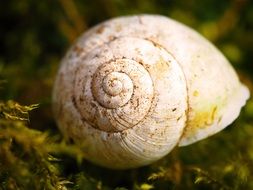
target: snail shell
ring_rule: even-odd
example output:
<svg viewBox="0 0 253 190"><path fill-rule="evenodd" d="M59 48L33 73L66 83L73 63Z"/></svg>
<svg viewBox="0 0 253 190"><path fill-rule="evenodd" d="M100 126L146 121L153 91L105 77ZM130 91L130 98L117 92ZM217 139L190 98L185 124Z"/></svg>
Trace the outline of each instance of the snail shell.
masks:
<svg viewBox="0 0 253 190"><path fill-rule="evenodd" d="M138 16L121 17L107 21L96 26L83 34L70 49L63 60L56 79L53 94L53 107L58 125L65 135L71 138L83 147L88 159L93 162L106 167L119 169L132 168L149 164L168 154L176 145L184 146L205 138L221 130L231 123L239 114L240 110L249 96L249 90L239 82L237 75L231 66L221 53L210 43L193 30L173 20L162 16L150 15L136 15Z"/></svg>

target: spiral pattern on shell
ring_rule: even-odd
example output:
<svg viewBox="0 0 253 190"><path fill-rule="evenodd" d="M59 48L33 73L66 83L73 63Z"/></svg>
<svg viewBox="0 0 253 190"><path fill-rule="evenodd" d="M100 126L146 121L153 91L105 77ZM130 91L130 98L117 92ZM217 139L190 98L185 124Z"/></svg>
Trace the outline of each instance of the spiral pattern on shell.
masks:
<svg viewBox="0 0 253 190"><path fill-rule="evenodd" d="M71 88L70 95L73 107L78 116L82 126L80 134L86 133L84 141L93 141L88 134L93 129L92 135L96 140L96 149L105 149L97 151L105 153L105 155L101 154L99 156L103 158L105 163L111 165L111 159L113 156L116 160L115 168L122 167L122 163L126 160L133 160L131 164L135 166L150 163L154 158L158 158L168 153L176 144L182 133L186 121L187 97L186 86L183 73L179 65L170 53L163 48L158 46L149 40L135 37L117 37L82 55L73 63L71 69L74 74L72 79L71 86L63 88ZM102 164L95 159L98 155L92 155L93 161ZM158 152L149 159L149 155L154 151ZM181 94L178 96L173 95L175 92ZM94 154L93 150L87 154ZM68 55L71 60L73 55ZM73 133L72 128L68 133ZM159 151L155 150L159 147ZM70 73L63 74L63 76Z"/></svg>
<svg viewBox="0 0 253 190"><path fill-rule="evenodd" d="M107 132L118 132L132 127L141 121L150 110L153 100L153 83L149 74L144 67L132 60L124 58L126 59L121 59L111 60L110 62L102 63L91 75L91 83L87 83L82 80L82 71L76 75L81 78L76 85L76 100L84 100L84 102L79 102L76 104L85 119L89 121L91 125ZM83 84L87 84L86 88L91 89L91 91L87 90L84 94L78 90ZM100 109L98 114L89 112L94 109ZM89 92L91 92L93 100L91 101L87 98L90 96ZM93 117L89 119L91 115Z"/></svg>
<svg viewBox="0 0 253 190"><path fill-rule="evenodd" d="M63 60L55 84L53 96L54 110L59 127L66 135L82 146L90 161L106 167L120 169L137 167L151 163L167 154L178 144L183 145L197 141L217 132L229 124L238 116L240 109L249 95L248 91L239 81L233 69L219 52L209 43L192 30L180 24L165 17L142 15L143 16L124 17L108 21L99 25L84 33L71 48ZM215 90L209 88L215 86Z"/></svg>

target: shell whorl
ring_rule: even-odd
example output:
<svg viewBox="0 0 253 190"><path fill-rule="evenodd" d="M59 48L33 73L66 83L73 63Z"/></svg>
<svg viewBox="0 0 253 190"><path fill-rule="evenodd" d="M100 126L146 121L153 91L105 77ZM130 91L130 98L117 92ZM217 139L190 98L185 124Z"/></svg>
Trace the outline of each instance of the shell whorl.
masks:
<svg viewBox="0 0 253 190"><path fill-rule="evenodd" d="M157 47L153 42L145 39L134 37L120 37L103 44L82 56L73 63L73 77L72 94L70 97L79 116L83 126L80 126L81 132L85 138L86 144L91 144L96 138L96 152L92 149L89 154L94 158L99 157L94 155L104 149L105 156L98 156L104 158L104 163L111 165L112 163L111 157L114 157L119 165L114 167L120 167L127 157L131 160L133 166L141 165L149 163L167 153L176 145L181 135L185 125L187 104L187 96L185 80L182 70L177 62L170 53L161 47ZM153 152L157 153L151 157L148 156ZM99 160L92 159L95 162L101 164ZM174 95L177 92L178 96Z"/></svg>
<svg viewBox="0 0 253 190"><path fill-rule="evenodd" d="M106 63L100 66L97 70L93 76L92 83L92 93L96 101L100 104L102 109L107 109L108 117L110 117L110 123L116 127L114 129L106 128L99 128L106 131L121 131L125 129L129 128L135 125L141 121L145 117L149 110L151 106L154 93L153 88L153 83L151 78L149 74L144 67L132 60L126 59L117 59L117 60Z"/></svg>
<svg viewBox="0 0 253 190"><path fill-rule="evenodd" d="M160 79L162 73L155 73L160 69L164 74L171 75L172 68L170 62L176 65L176 61L164 49L158 48L151 42L143 39L127 37L123 37L112 41L103 46L101 46L83 59L83 67L78 67L76 72L74 96L75 104L84 120L88 122L92 127L108 132L119 132L133 127L142 122L147 116L151 114L153 108L162 94L166 94L170 93L169 85L167 86L168 90L161 93L159 88L166 83ZM153 56L152 52L156 52L158 56ZM124 44L123 48L118 44ZM141 46L145 47L143 51ZM121 48L113 47L117 46Z"/></svg>

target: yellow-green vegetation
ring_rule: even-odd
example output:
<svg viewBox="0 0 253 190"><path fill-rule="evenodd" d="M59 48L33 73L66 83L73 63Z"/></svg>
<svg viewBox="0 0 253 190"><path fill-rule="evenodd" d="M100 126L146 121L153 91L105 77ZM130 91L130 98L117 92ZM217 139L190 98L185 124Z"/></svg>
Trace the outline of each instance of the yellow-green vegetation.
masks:
<svg viewBox="0 0 253 190"><path fill-rule="evenodd" d="M132 189L140 190L161 189L253 189L253 98L250 99L237 120L230 126L214 136L187 147L177 148L166 157L152 165L136 169L124 171L108 170L85 161L85 150L81 150L69 140L63 138L55 123L51 109L51 94L54 78L61 59L67 49L80 34L93 25L112 17L129 14L149 13L166 15L193 27L214 43L225 55L238 72L241 79L250 89L253 95L253 0L232 0L228 1L212 0L176 0L130 0L60 0L54 1L46 0L42 1L26 0L9 0L0 2L0 149L0 190L11 189L71 189L75 190L104 189L115 189L119 190Z"/></svg>

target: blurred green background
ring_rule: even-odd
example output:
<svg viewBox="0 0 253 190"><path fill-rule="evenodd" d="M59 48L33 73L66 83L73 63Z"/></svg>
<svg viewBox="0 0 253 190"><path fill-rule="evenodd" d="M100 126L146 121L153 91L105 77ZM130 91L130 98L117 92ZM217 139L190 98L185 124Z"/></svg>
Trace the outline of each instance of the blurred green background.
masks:
<svg viewBox="0 0 253 190"><path fill-rule="evenodd" d="M0 2L0 78L1 82L0 99L4 101L11 99L15 100L24 105L39 103L41 107L31 113L29 127L43 131L51 131L55 134L59 133L53 118L51 110L51 94L53 82L61 59L69 47L78 36L89 28L107 19L118 16L145 13L165 15L186 24L199 32L215 44L225 55L238 72L241 79L250 89L252 95L253 89L253 0L247 0L107 0L54 0L35 1L31 0L9 0ZM80 164L76 163L75 159L69 158L63 159L59 164L60 172L59 176L72 182L65 187L76 189L125 189L247 189L253 189L253 101L251 98L243 110L240 118L224 131L208 139L184 148L176 149L164 159L154 165L134 170L117 172L94 166L84 161ZM5 185L0 187L4 189Z"/></svg>

